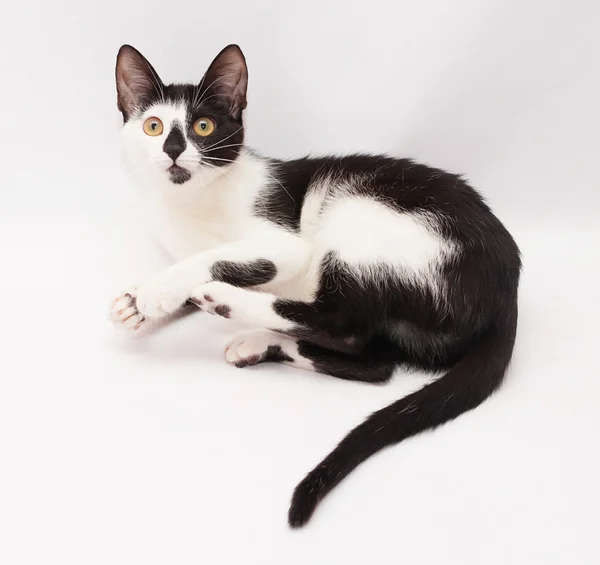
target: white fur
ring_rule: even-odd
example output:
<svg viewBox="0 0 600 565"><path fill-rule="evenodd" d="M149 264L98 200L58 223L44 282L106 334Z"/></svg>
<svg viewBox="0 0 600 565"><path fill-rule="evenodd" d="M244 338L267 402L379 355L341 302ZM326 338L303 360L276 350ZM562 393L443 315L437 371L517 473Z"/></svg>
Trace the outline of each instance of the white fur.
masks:
<svg viewBox="0 0 600 565"><path fill-rule="evenodd" d="M159 183L163 188L177 186L170 183L167 170L173 163L163 150L163 144L174 124L178 124L184 130L186 122L186 110L184 105L160 104L155 104L142 113L137 114L124 124L122 131L123 145L125 157L128 163L142 179L145 185L154 185ZM177 164L195 171L200 165L201 157L194 145L188 142L186 148L177 160ZM164 130L161 136L147 136L143 130L143 122L150 117L157 117L162 121Z"/></svg>
<svg viewBox="0 0 600 565"><path fill-rule="evenodd" d="M208 312L212 314L218 313L218 306L225 306L229 309L226 318L256 327L282 331L288 331L294 328L296 324L276 314L273 308L273 304L277 297L271 293L253 291L237 287L218 281L214 281L199 286L192 290L191 299Z"/></svg>
<svg viewBox="0 0 600 565"><path fill-rule="evenodd" d="M139 312L135 305L135 290L131 289L130 291L118 297L112 302L109 314L110 319L115 323L126 329L132 329L136 330L140 327L144 320L143 316Z"/></svg>
<svg viewBox="0 0 600 565"><path fill-rule="evenodd" d="M257 356L262 357L270 346L279 346L284 354L291 358L293 361L283 361L288 365L307 370L314 370L313 362L299 354L296 340L287 336L266 330L261 330L240 334L227 344L225 351L225 357L227 362L233 364L251 360Z"/></svg>
<svg viewBox="0 0 600 565"><path fill-rule="evenodd" d="M400 279L408 283L428 287L437 294L441 291L438 269L456 250L456 246L441 236L434 216L423 212L400 212L373 198L354 194L352 182L335 185L336 178L329 177L313 186L304 206L301 225L303 237L310 240L315 258L322 258L327 251L334 249L338 258L354 269L356 276L375 279L383 277L381 266L391 268ZM318 269L319 264L312 264L312 270ZM354 179L355 184L361 183L361 179Z"/></svg>
<svg viewBox="0 0 600 565"><path fill-rule="evenodd" d="M392 269L398 277L409 283L428 286L441 299L444 291L438 269L459 249L441 236L435 218L427 213L400 212L375 199L356 194L356 188L370 180L366 177L343 178L325 177L310 186L302 211L299 233L294 233L274 223L258 217L253 213L263 191L279 189L271 174L269 162L242 150L236 162L217 169L207 165L189 140L186 149L177 162L190 170L193 178L181 185L172 184L166 169L172 162L163 152L162 145L173 123L185 124L185 108L179 105L158 104L126 123L123 129L125 152L132 169L143 185L145 208L154 235L176 262L173 266L138 286L136 292L136 304L140 318L158 318L179 308L193 293L214 292L235 311L235 317L262 327L285 330L291 327L290 323L275 315L270 306L276 296L308 301L313 300L319 281L319 272L324 256L332 251L361 277L383 278L383 269ZM211 283L210 267L216 261L251 261L266 258L277 266L277 278L260 288L268 293L262 295L219 283ZM151 137L143 132L142 123L150 116L160 117L164 127L163 136ZM114 317L122 323L122 314Z"/></svg>

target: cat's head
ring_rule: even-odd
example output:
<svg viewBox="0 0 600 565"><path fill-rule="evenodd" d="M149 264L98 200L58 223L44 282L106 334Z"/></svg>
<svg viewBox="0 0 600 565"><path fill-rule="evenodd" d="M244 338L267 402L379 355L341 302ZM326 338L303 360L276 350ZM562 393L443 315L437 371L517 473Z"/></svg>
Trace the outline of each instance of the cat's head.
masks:
<svg viewBox="0 0 600 565"><path fill-rule="evenodd" d="M128 159L138 167L143 167L175 184L184 184L195 176L223 167L236 159L241 149L244 136L242 112L246 106L247 70L244 55L238 46L230 45L220 52L198 84L177 84L165 85L149 62L133 47L124 44L119 51L116 66L117 102L124 119L124 135Z"/></svg>

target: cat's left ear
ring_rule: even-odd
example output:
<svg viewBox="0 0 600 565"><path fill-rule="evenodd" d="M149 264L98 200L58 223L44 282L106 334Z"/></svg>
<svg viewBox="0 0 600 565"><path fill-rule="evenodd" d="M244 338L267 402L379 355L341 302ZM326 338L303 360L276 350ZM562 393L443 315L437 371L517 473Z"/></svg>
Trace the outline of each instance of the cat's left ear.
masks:
<svg viewBox="0 0 600 565"><path fill-rule="evenodd" d="M117 103L119 109L122 113L126 122L134 111L144 102L161 95L164 86L155 70L142 54L130 45L123 45L118 52L116 67L116 82L118 98Z"/></svg>
<svg viewBox="0 0 600 565"><path fill-rule="evenodd" d="M227 107L231 116L235 119L239 119L247 104L246 97L248 74L245 58L239 46L233 44L224 48L213 61L205 75L201 84L216 97L221 99Z"/></svg>

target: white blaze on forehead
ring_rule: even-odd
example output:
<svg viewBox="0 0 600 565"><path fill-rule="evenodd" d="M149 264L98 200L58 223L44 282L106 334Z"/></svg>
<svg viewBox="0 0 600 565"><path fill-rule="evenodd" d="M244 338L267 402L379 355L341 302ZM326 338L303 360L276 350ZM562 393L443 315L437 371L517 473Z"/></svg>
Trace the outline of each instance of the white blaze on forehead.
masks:
<svg viewBox="0 0 600 565"><path fill-rule="evenodd" d="M178 122L182 128L187 121L187 109L184 103L169 104L165 103L156 103L145 110L138 119L143 122L150 117L156 117L160 118L166 128L171 126L174 122Z"/></svg>

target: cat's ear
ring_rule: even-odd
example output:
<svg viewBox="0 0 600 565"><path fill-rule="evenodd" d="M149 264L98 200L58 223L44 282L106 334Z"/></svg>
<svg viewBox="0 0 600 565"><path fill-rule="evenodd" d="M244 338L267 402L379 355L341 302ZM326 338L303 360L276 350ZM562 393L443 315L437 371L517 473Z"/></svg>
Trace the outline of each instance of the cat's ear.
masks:
<svg viewBox="0 0 600 565"><path fill-rule="evenodd" d="M211 64L203 79L201 85L213 95L222 100L228 109L231 116L235 119L239 119L247 104L246 99L246 94L248 78L248 73L245 58L239 46L233 44L224 48L217 56Z"/></svg>
<svg viewBox="0 0 600 565"><path fill-rule="evenodd" d="M156 96L160 96L164 86L155 70L139 51L129 45L123 45L118 52L116 66L117 105L126 121L140 104Z"/></svg>

